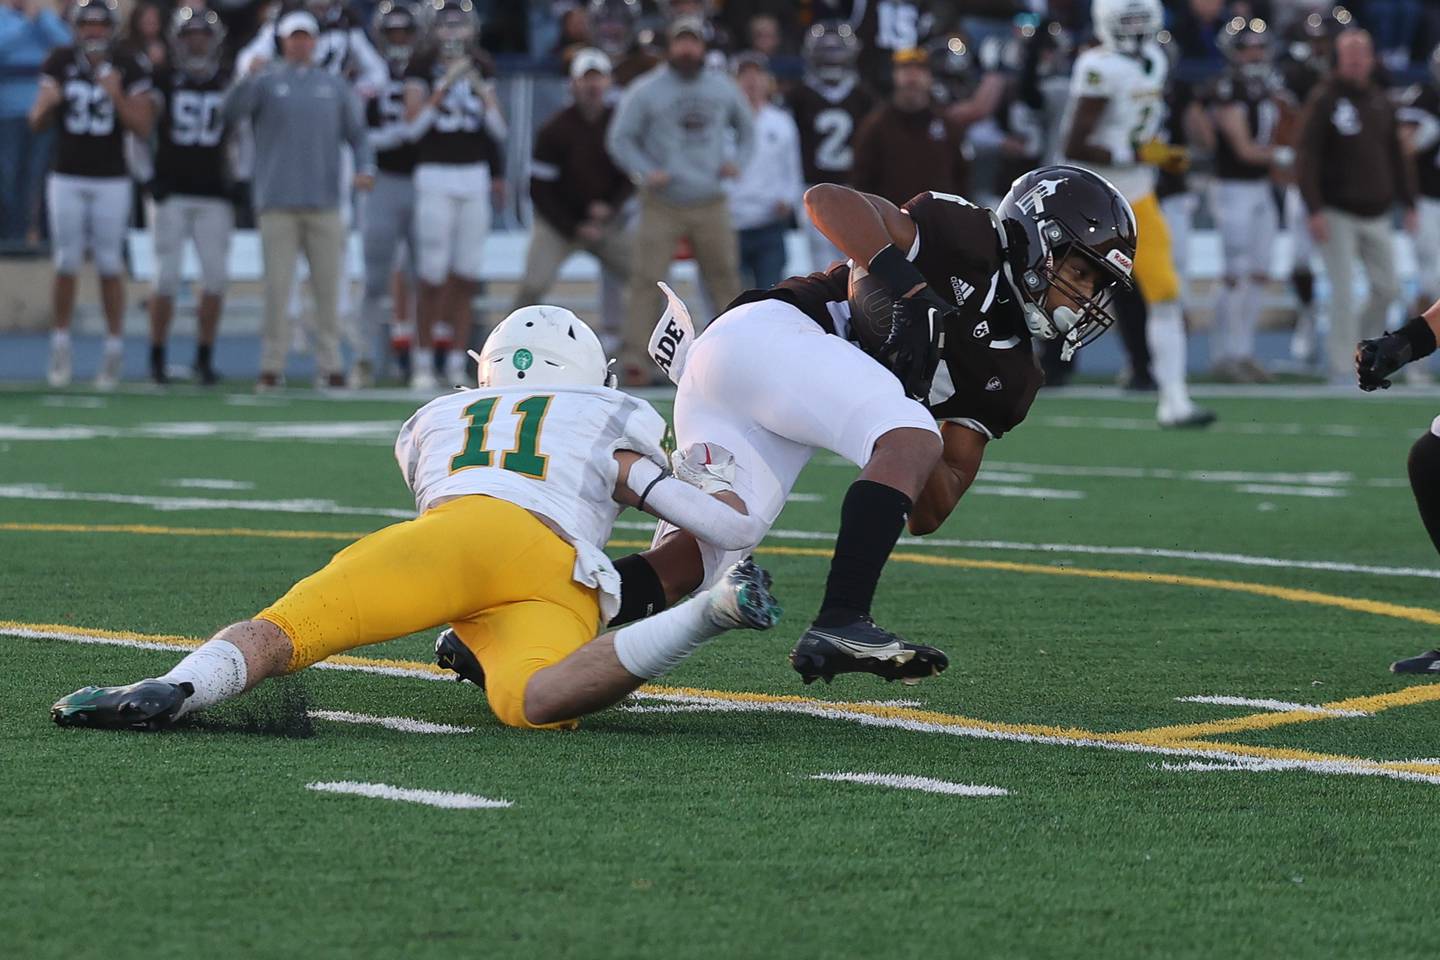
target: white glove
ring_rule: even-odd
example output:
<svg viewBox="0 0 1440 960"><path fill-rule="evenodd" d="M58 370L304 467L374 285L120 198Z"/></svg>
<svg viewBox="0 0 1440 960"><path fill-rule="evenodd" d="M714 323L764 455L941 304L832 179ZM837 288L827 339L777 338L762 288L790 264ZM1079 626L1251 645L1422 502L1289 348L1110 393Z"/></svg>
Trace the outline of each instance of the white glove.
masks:
<svg viewBox="0 0 1440 960"><path fill-rule="evenodd" d="M734 457L728 450L713 443L695 443L684 451L675 451L672 455L672 472L675 477L707 494L711 494L733 490L735 471Z"/></svg>

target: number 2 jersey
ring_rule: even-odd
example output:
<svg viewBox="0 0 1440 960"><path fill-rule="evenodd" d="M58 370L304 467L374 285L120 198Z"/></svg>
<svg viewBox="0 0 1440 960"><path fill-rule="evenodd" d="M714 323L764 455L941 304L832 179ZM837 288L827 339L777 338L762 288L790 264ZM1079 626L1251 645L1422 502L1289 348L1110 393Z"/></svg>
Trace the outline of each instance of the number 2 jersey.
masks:
<svg viewBox="0 0 1440 960"><path fill-rule="evenodd" d="M41 67L41 84L54 84L62 94L57 125L58 129L54 173L91 177L126 177L127 171L124 148L124 130L113 100L99 83L88 58L72 46L53 50ZM143 93L151 88L150 70L141 62L127 55L117 55L101 67L119 71L122 89L127 96Z"/></svg>
<svg viewBox="0 0 1440 960"><path fill-rule="evenodd" d="M1062 128L1068 131L1073 120L1076 103L1082 98L1105 98L1107 104L1090 139L1090 144L1109 150L1115 162L1109 165L1083 164L1108 179L1132 204L1155 191L1155 169L1136 160L1135 151L1143 144L1157 138L1163 128L1166 112L1164 95L1168 71L1168 58L1157 43L1148 42L1134 55L1099 47L1086 50L1077 57L1072 74L1071 99Z"/></svg>
<svg viewBox="0 0 1440 960"><path fill-rule="evenodd" d="M995 440L1022 422L1043 382L1020 307L1001 269L1005 255L1001 236L988 211L953 195L929 192L914 197L903 208L917 226L917 239L908 256L924 276L931 290L958 308L958 314L947 324L945 345L927 405L936 420L956 422ZM778 299L797 307L827 332L847 338L850 329L849 264L841 262L820 273L787 279L768 291L750 291L733 305L767 299Z"/></svg>
<svg viewBox="0 0 1440 960"><path fill-rule="evenodd" d="M614 452L627 449L668 468L661 442L666 430L665 420L645 401L605 386L534 388L512 386L461 391L432 400L405 422L396 441L395 456L421 513L443 497L483 495L507 501L542 516L577 549L575 580L602 591L601 607L607 621L618 608L619 579L603 550L622 506L613 499L618 470Z"/></svg>
<svg viewBox="0 0 1440 960"><path fill-rule="evenodd" d="M855 130L877 103L873 95L853 78L843 84L829 85L807 81L793 90L787 100L799 130L803 172L806 183L849 183L853 162L852 140Z"/></svg>
<svg viewBox="0 0 1440 960"><path fill-rule="evenodd" d="M158 106L152 194L159 200L171 195L223 198L227 196L227 166L225 154L225 123L222 109L225 93L231 82L230 73L222 68L206 76L196 76L180 70L162 68L154 76L154 91Z"/></svg>

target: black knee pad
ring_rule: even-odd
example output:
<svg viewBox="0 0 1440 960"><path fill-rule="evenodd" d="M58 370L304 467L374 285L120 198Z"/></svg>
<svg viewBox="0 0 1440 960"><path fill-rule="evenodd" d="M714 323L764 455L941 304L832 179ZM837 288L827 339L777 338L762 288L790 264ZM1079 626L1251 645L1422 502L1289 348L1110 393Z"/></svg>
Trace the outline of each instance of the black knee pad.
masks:
<svg viewBox="0 0 1440 960"><path fill-rule="evenodd" d="M1412 445L1408 460L1408 471L1411 485L1421 517L1436 549L1440 552L1440 437L1428 431Z"/></svg>

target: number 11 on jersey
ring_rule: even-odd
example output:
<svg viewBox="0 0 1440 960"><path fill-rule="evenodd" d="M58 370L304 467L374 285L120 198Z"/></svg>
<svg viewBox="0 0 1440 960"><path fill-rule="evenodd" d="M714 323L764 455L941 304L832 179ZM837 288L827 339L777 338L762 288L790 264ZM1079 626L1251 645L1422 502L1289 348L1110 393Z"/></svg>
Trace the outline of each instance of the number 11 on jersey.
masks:
<svg viewBox="0 0 1440 960"><path fill-rule="evenodd" d="M544 419L554 398L546 395L538 395L519 400L512 409L519 418L513 446L500 454L499 467L535 479L544 480L549 458L539 452L539 442ZM466 407L462 413L469 422L463 449L452 458L450 468L452 474L467 468L493 466L495 454L487 448L488 430L500 397L486 397Z"/></svg>

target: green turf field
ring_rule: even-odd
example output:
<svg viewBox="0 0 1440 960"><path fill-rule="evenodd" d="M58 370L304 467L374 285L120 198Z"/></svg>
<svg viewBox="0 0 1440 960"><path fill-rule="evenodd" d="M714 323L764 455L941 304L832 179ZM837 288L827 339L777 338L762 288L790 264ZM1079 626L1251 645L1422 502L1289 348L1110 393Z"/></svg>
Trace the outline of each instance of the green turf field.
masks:
<svg viewBox="0 0 1440 960"><path fill-rule="evenodd" d="M840 499L855 470L821 455L760 555L788 612L776 632L722 637L641 697L586 721L578 733L523 733L499 727L476 690L429 674L430 634L362 650L346 670L313 670L158 735L57 730L46 715L51 701L86 683L120 683L163 672L180 654L139 644L183 646L262 607L350 540L411 508L389 447L412 402L188 393L107 396L0 391L0 816L0 930L13 957L1100 957L1434 957L1437 935L1421 919L1437 888L1432 817L1440 802L1440 686L1389 675L1388 662L1436 645L1439 567L1404 482L1406 450L1440 407L1440 396L1300 394L1214 399L1223 424L1204 435L1157 432L1149 400L1043 394L1023 428L995 444L976 488L935 538L901 544L882 584L877 620L950 652L949 672L914 689L857 676L804 688L784 658L818 603ZM507 800L508 807L454 809L306 789L339 781ZM891 774L995 789L980 797L815 778L822 774ZM406 730L340 720L322 710L459 727ZM649 537L632 512L615 552ZM1250 705L1179 700L1200 696L1276 702Z"/></svg>

